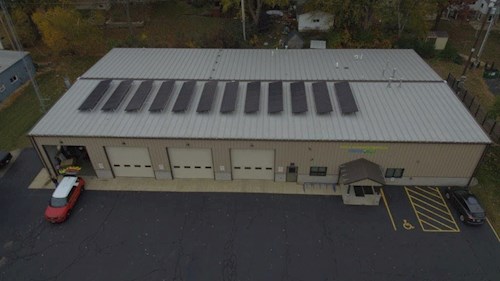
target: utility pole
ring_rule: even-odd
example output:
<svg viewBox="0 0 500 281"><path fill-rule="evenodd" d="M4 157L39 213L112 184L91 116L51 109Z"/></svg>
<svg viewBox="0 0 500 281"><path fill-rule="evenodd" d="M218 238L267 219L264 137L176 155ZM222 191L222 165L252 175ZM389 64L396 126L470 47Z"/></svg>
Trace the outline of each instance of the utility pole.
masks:
<svg viewBox="0 0 500 281"><path fill-rule="evenodd" d="M5 17L5 21L9 30L14 44L13 47L15 49L19 52L22 57L22 60L31 82L36 95L39 101L41 111L44 113L46 112L46 107L43 99L39 90L39 88L34 76L27 62L26 57L24 53L22 45L18 39L13 23L7 8L4 0L0 0L0 7Z"/></svg>
<svg viewBox="0 0 500 281"><path fill-rule="evenodd" d="M490 15L492 15L492 19L491 19L487 30L484 38L481 45L477 55L475 59L476 63L480 61L480 56L481 56L485 46L490 33L492 27L494 22L494 16L496 12L496 8L494 7L493 7L490 14L485 16L487 17Z"/></svg>
<svg viewBox="0 0 500 281"><path fill-rule="evenodd" d="M462 74L462 76L465 76L468 68L471 62L472 57L474 53L480 38L483 30L488 18L488 14L489 15L497 0L490 0L487 13L483 21L480 29L472 48L471 49L468 59L465 64Z"/></svg>
<svg viewBox="0 0 500 281"><path fill-rule="evenodd" d="M244 0L241 0L242 19L243 38L245 42L246 40L246 36L245 19L245 9Z"/></svg>

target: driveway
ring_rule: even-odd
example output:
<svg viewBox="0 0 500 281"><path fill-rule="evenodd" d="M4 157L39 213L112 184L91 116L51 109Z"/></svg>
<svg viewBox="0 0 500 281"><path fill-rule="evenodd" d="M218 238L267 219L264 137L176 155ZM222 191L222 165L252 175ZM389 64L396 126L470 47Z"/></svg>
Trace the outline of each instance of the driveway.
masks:
<svg viewBox="0 0 500 281"><path fill-rule="evenodd" d="M44 209L51 194L51 190L28 190L27 187L41 167L33 150L24 150L0 181L1 203L0 219L0 280L235 280L469 280L500 280L500 243L486 226L475 228L460 227L461 232L425 232L418 229L406 230L400 227L395 232L384 204L377 207L344 206L340 197L316 196L248 194L86 191L67 222L60 225L51 225L43 220ZM406 191L393 189L386 194L395 214L398 210L397 204L402 204L401 212L405 212L404 203L398 196L404 196Z"/></svg>

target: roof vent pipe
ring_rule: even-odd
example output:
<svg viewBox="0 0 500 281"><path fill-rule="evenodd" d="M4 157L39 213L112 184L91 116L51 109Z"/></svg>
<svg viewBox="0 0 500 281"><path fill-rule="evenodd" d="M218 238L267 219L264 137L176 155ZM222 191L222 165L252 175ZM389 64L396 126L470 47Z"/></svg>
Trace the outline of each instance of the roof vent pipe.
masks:
<svg viewBox="0 0 500 281"><path fill-rule="evenodd" d="M390 88L391 88L391 83L393 79L391 76L388 81L388 83L387 87Z"/></svg>
<svg viewBox="0 0 500 281"><path fill-rule="evenodd" d="M394 68L393 69L392 76L390 77L395 78L396 70L398 69Z"/></svg>
<svg viewBox="0 0 500 281"><path fill-rule="evenodd" d="M400 77L399 86L398 86L400 89L402 85L403 77Z"/></svg>

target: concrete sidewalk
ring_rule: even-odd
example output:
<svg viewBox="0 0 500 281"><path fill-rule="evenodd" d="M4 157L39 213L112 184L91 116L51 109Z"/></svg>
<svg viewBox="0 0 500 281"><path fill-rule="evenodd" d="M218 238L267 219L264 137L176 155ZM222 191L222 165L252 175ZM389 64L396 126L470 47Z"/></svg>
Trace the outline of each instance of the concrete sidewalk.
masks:
<svg viewBox="0 0 500 281"><path fill-rule="evenodd" d="M151 191L156 192L160 191L173 192L218 192L241 193L261 193L284 194L317 195L338 195L331 186L317 184L311 187L305 189L302 184L286 182L278 182L262 180L245 180L219 181L203 179L192 179L160 180L152 178L130 178L98 179L95 177L83 177L86 182L86 190L104 190L127 191ZM30 184L29 189L54 189L55 187L50 178L46 169L42 169Z"/></svg>

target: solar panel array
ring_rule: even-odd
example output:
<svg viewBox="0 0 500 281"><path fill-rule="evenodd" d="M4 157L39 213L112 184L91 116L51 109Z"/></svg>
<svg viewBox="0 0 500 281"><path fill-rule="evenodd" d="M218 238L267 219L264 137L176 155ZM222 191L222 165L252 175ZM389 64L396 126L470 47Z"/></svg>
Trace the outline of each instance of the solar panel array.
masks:
<svg viewBox="0 0 500 281"><path fill-rule="evenodd" d="M239 86L239 82L230 82L226 83L222 102L220 110L221 113L226 113L233 112L235 109L237 94L238 88Z"/></svg>
<svg viewBox="0 0 500 281"><path fill-rule="evenodd" d="M302 113L307 111L307 101L306 97L305 84L302 80L298 82L294 82L290 84L291 91L292 111L294 113Z"/></svg>
<svg viewBox="0 0 500 281"><path fill-rule="evenodd" d="M149 81L143 81L130 101L125 109L127 112L140 110L151 91L153 82L152 80L147 80Z"/></svg>
<svg viewBox="0 0 500 281"><path fill-rule="evenodd" d="M342 113L347 114L359 111L351 89L349 83L346 81L342 81L344 82L339 82L334 84L336 96L341 108Z"/></svg>
<svg viewBox="0 0 500 281"><path fill-rule="evenodd" d="M259 110L260 102L260 81L256 81L254 82L249 82L247 85L247 89L245 103L245 113L253 113L258 111Z"/></svg>
<svg viewBox="0 0 500 281"><path fill-rule="evenodd" d="M283 111L283 89L281 80L276 82L273 82L269 83L269 85L268 90L269 88L268 97L268 113L277 113Z"/></svg>
<svg viewBox="0 0 500 281"><path fill-rule="evenodd" d="M174 112L179 112L186 111L189 104L191 100L196 82L197 81L186 81L188 82L184 82L176 101L172 110Z"/></svg>
<svg viewBox="0 0 500 281"><path fill-rule="evenodd" d="M326 81L312 83L312 92L317 114L325 114L333 111L332 103ZM358 108L351 89L349 83L345 81L334 83L336 96L343 114L357 112ZM290 82L291 109L293 114L300 114L308 111L306 88L304 81ZM162 82L149 108L149 112L161 112L166 108L173 93L176 81L168 80ZM268 85L268 114L278 113L284 111L283 86L283 81L270 81ZM244 108L244 112L250 114L260 111L261 81L254 81L246 83L246 94ZM138 111L142 108L153 89L154 80L147 80L142 82L124 110L130 112ZM193 97L197 81L184 81L171 111L176 112L183 112L187 110ZM218 81L206 81L203 88L196 111L199 113L211 111L216 98ZM128 94L132 84L133 80L124 80L118 85L102 108L103 111L115 111ZM238 81L226 82L220 109L220 113L229 113L235 111L239 85ZM111 80L101 80L78 109L82 111L93 109L103 97L111 84Z"/></svg>
<svg viewBox="0 0 500 281"><path fill-rule="evenodd" d="M105 93L109 87L111 80L107 79L109 80L104 80L100 81L90 94L80 106L77 110L84 111L89 111L93 109L103 97Z"/></svg>
<svg viewBox="0 0 500 281"><path fill-rule="evenodd" d="M325 81L321 81L323 82L316 82L312 84L313 88L313 92L316 108L317 113L319 114L323 114L328 113L333 111L331 100L329 95L327 86Z"/></svg>
<svg viewBox="0 0 500 281"><path fill-rule="evenodd" d="M173 80L167 80L169 81L164 81L160 87L156 96L151 105L149 109L150 112L161 112L166 106L169 100L173 90L175 81Z"/></svg>
<svg viewBox="0 0 500 281"><path fill-rule="evenodd" d="M127 94L129 90L132 83L132 80L123 80L114 91L111 96L104 105L101 109L101 110L106 111L113 111L117 109Z"/></svg>
<svg viewBox="0 0 500 281"><path fill-rule="evenodd" d="M215 97L217 85L218 81L210 81L205 83L200 100L198 105L197 112L207 112L211 110L213 102Z"/></svg>

